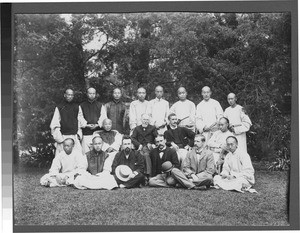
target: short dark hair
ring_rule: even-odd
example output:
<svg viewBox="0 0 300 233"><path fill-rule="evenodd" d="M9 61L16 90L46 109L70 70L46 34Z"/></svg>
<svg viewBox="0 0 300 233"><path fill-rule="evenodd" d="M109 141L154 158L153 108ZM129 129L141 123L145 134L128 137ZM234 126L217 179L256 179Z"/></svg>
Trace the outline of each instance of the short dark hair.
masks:
<svg viewBox="0 0 300 233"><path fill-rule="evenodd" d="M170 120L172 116L176 116L176 114L175 113L171 113L170 115L169 113L168 120Z"/></svg>
<svg viewBox="0 0 300 233"><path fill-rule="evenodd" d="M206 141L206 139L204 135L202 134L196 134L194 138L199 137L201 137L201 141L204 142Z"/></svg>
<svg viewBox="0 0 300 233"><path fill-rule="evenodd" d="M70 138L66 138L63 142L65 142L69 140L71 141L74 146L75 142L74 139Z"/></svg>
<svg viewBox="0 0 300 233"><path fill-rule="evenodd" d="M164 134L158 134L155 138L155 139L159 137L163 137L165 140L165 138Z"/></svg>
<svg viewBox="0 0 300 233"><path fill-rule="evenodd" d="M128 139L132 140L132 138L128 135L124 135L122 138L122 143L124 139L125 140L129 140Z"/></svg>
<svg viewBox="0 0 300 233"><path fill-rule="evenodd" d="M238 139L234 136L229 136L226 138L226 142L229 138L233 138L236 142L238 145Z"/></svg>

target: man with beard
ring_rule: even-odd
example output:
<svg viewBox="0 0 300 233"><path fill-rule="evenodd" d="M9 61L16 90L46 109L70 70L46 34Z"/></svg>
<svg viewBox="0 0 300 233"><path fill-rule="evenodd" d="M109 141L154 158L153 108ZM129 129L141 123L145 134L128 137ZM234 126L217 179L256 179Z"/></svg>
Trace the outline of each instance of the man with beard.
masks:
<svg viewBox="0 0 300 233"><path fill-rule="evenodd" d="M150 152L150 156L152 163L152 177L149 181L149 186L156 187L166 187L175 186L178 182L181 186L192 189L195 185L187 179L183 172L179 170L180 165L175 150L172 149L166 146L166 141L163 135L158 135L155 139L157 147ZM162 165L166 163L164 162L169 162L172 167L171 171L164 172Z"/></svg>
<svg viewBox="0 0 300 233"><path fill-rule="evenodd" d="M115 88L113 91L113 100L105 104L105 105L107 116L112 122L112 130L117 130L119 133L124 134L125 126L126 108L125 104L122 100L122 92L120 88Z"/></svg>
<svg viewBox="0 0 300 233"><path fill-rule="evenodd" d="M83 152L84 154L90 150L90 148L94 132L102 127L103 120L107 118L106 113L105 107L99 102L97 101L96 94L96 90L91 87L87 89L87 94L88 100L83 102L80 106L82 110L83 118L84 118L82 126L83 136L82 142Z"/></svg>
<svg viewBox="0 0 300 233"><path fill-rule="evenodd" d="M82 123L82 118L80 114L80 108L77 103L73 103L74 96L74 92L71 88L67 88L64 94L64 101L56 107L54 113L50 126L52 135L55 141L56 150L55 155L57 155L63 151L63 142L66 138L70 138L74 140L74 150L78 150L78 151L82 152L82 148L79 141L82 136L82 132L80 127L81 121Z"/></svg>
<svg viewBox="0 0 300 233"><path fill-rule="evenodd" d="M120 188L132 188L137 187L144 182L144 178L145 178L143 174L144 170L144 159L142 155L141 155L139 151L132 150L132 141L130 137L125 135L122 140L122 148L120 152L116 154L112 166L112 172Z"/></svg>
<svg viewBox="0 0 300 233"><path fill-rule="evenodd" d="M145 160L145 168L144 172L146 175L148 181L148 179L151 173L151 161L149 155L150 151L155 147L154 140L157 135L157 132L155 127L151 125L149 125L149 115L147 114L143 114L142 117L142 124L136 127L133 132L132 137L133 143L135 147L143 156Z"/></svg>

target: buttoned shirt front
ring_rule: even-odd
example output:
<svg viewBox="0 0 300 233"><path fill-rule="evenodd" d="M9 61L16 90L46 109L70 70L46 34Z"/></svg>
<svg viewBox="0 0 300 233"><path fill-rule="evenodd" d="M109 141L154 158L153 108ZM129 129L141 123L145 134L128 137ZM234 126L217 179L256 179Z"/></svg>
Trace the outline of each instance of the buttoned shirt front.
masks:
<svg viewBox="0 0 300 233"><path fill-rule="evenodd" d="M180 122L179 126L181 126L190 125L195 126L195 119L196 109L195 104L191 101L187 99L183 101L180 100L173 104L171 108L170 109L170 113L175 113L178 119L183 121ZM185 117L186 119L184 119ZM183 118L184 120L182 120Z"/></svg>
<svg viewBox="0 0 300 233"><path fill-rule="evenodd" d="M150 119L150 124L155 126L158 127L163 125L167 123L168 122L169 106L169 102L161 98L162 99L155 98L150 101L147 109L147 112L151 118Z"/></svg>

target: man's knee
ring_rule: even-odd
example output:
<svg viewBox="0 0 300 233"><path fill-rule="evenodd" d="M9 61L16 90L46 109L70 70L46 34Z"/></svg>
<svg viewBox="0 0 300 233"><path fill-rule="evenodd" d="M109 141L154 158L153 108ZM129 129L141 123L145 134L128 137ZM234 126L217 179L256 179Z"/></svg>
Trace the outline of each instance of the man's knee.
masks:
<svg viewBox="0 0 300 233"><path fill-rule="evenodd" d="M170 177L167 177L166 182L169 186L175 186L177 182L172 176L168 176Z"/></svg>

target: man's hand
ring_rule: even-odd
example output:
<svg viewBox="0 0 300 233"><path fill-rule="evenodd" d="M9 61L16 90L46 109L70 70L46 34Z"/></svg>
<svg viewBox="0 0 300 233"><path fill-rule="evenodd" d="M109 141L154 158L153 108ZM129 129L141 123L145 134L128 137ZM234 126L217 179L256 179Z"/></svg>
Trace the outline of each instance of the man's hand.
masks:
<svg viewBox="0 0 300 233"><path fill-rule="evenodd" d="M114 148L110 147L106 150L108 153L115 151L114 150Z"/></svg>
<svg viewBox="0 0 300 233"><path fill-rule="evenodd" d="M172 146L176 151L179 150L179 146L173 142L171 144Z"/></svg>
<svg viewBox="0 0 300 233"><path fill-rule="evenodd" d="M137 151L141 151L143 147L144 146L140 145L137 150Z"/></svg>
<svg viewBox="0 0 300 233"><path fill-rule="evenodd" d="M207 132L211 129L209 127L205 126L203 129L204 132Z"/></svg>
<svg viewBox="0 0 300 233"><path fill-rule="evenodd" d="M193 181L197 181L198 179L198 178L195 174L191 174L191 177Z"/></svg>
<svg viewBox="0 0 300 233"><path fill-rule="evenodd" d="M147 146L149 150L152 150L152 144L151 143L147 143Z"/></svg>
<svg viewBox="0 0 300 233"><path fill-rule="evenodd" d="M184 148L189 151L191 148L189 145L186 145Z"/></svg>
<svg viewBox="0 0 300 233"><path fill-rule="evenodd" d="M99 126L96 124L91 124L91 125L90 129L93 130Z"/></svg>
<svg viewBox="0 0 300 233"><path fill-rule="evenodd" d="M134 178L136 175L134 172L132 173L128 176L129 178L130 179Z"/></svg>

